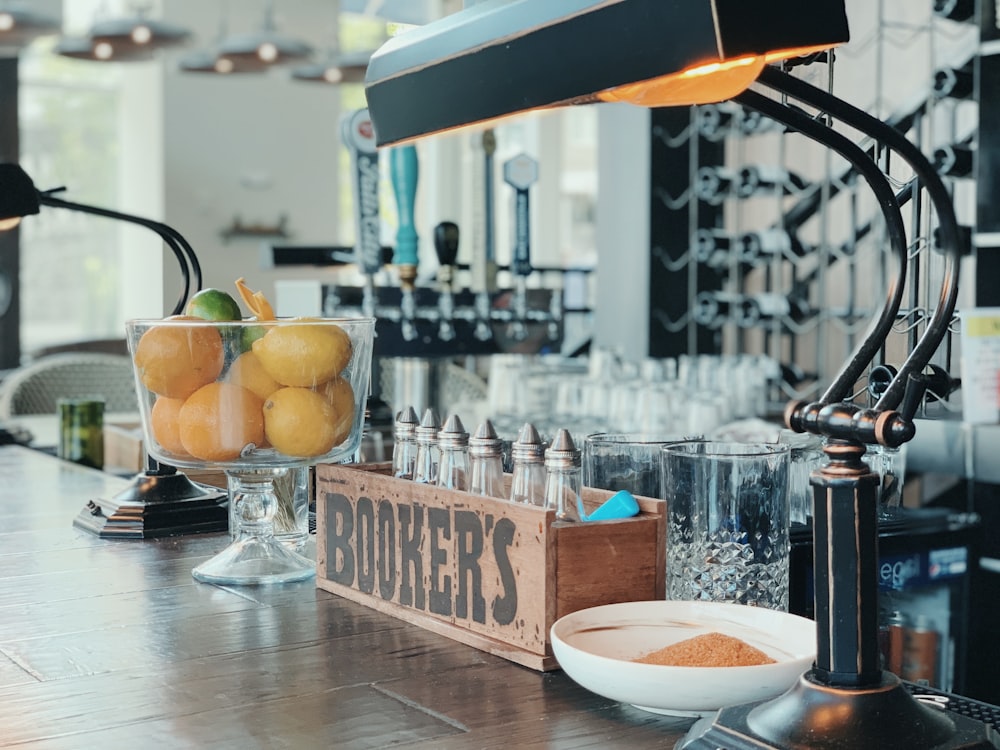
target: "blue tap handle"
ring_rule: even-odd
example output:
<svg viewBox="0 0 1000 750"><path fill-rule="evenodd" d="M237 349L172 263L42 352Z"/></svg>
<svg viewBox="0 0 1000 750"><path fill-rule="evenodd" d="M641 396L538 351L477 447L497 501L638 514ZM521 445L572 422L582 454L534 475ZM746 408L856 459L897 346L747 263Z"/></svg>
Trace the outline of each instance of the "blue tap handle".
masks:
<svg viewBox="0 0 1000 750"><path fill-rule="evenodd" d="M397 204L398 224L393 264L414 266L418 266L418 237L414 223L414 208L419 169L416 148L412 144L393 148L390 152L390 176Z"/></svg>

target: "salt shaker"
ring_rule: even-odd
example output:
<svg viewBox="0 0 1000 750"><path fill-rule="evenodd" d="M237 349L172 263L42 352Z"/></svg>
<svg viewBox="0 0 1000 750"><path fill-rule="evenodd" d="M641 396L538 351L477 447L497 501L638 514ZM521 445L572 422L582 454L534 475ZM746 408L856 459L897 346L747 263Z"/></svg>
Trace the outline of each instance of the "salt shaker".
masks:
<svg viewBox="0 0 1000 750"><path fill-rule="evenodd" d="M546 472L545 499L545 508L555 510L557 520L568 521L582 521L582 501L581 497L582 479L582 470L581 451L577 449L569 431L560 428L544 454L544 460Z"/></svg>
<svg viewBox="0 0 1000 750"><path fill-rule="evenodd" d="M437 435L437 443L440 455L437 479L437 485L444 488L460 490L467 490L469 485L469 435L459 417L453 414L449 416Z"/></svg>
<svg viewBox="0 0 1000 750"><path fill-rule="evenodd" d="M416 448L415 431L419 422L415 411L411 405L398 413L394 423L393 433L392 476L398 478L413 479L416 457Z"/></svg>
<svg viewBox="0 0 1000 750"><path fill-rule="evenodd" d="M435 484L437 479L439 459L437 440L440 425L436 412L431 408L426 408L420 423L415 429L415 441L416 445L413 481L428 484Z"/></svg>
<svg viewBox="0 0 1000 750"><path fill-rule="evenodd" d="M540 507L545 506L545 494L546 472L544 461L545 446L542 442L536 429L531 423L525 423L512 447L511 455L513 464L510 499L514 502L530 504Z"/></svg>
<svg viewBox="0 0 1000 750"><path fill-rule="evenodd" d="M502 456L502 442L498 436L491 421L487 419L477 429L475 435L469 439L469 457L471 468L470 492L494 498L507 499L504 483Z"/></svg>

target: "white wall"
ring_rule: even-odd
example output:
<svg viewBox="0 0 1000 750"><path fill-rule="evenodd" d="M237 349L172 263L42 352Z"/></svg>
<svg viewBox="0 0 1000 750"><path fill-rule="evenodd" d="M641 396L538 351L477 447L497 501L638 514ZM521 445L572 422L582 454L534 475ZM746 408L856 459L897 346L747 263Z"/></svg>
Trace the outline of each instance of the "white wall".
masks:
<svg viewBox="0 0 1000 750"><path fill-rule="evenodd" d="M179 230L196 249L204 274L204 285L234 291L234 279L244 275L250 286L274 297L274 279L303 276L303 269L262 271L259 266L260 241L251 238L226 241L220 235L238 217L245 224L274 225L284 214L293 244L336 244L334 212L339 197L335 167L341 151L337 88L291 80L289 67L264 73L226 76L184 73L168 61L164 79L165 221ZM301 38L313 44L321 57L334 39L335 5L327 0L298 0L276 3L276 23L281 34ZM196 30L199 39L192 47L209 46L218 32L221 4L190 0L166 0L164 17ZM229 2L232 11L227 21L229 33L247 33L261 28L264 2ZM164 259L164 292L169 300L175 293L179 279L172 256Z"/></svg>

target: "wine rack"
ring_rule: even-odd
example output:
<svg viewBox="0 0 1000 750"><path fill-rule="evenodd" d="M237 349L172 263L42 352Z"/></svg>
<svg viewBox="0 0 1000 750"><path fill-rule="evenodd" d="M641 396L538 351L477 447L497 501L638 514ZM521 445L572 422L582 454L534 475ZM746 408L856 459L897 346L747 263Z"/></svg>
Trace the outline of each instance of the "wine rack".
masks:
<svg viewBox="0 0 1000 750"><path fill-rule="evenodd" d="M866 183L839 157L757 113L729 102L682 109L654 110L652 132L652 174L650 355L667 357L683 353L767 354L786 365L787 377L774 401L818 396L851 352L880 308L893 271L879 209ZM953 193L959 220L975 236L979 134L979 60L968 56L980 39L974 3L963 0L847 0L853 41L827 58L790 71L857 104L906 133L928 154ZM935 239L935 218L907 166L822 112L810 112L849 136L873 156L892 184L903 210L909 244L906 292L894 330L876 365L900 364L914 345L935 308L944 266ZM933 362L940 371L958 373L958 322ZM966 275L959 306L975 304L975 281ZM864 399L867 383L859 381L854 395Z"/></svg>

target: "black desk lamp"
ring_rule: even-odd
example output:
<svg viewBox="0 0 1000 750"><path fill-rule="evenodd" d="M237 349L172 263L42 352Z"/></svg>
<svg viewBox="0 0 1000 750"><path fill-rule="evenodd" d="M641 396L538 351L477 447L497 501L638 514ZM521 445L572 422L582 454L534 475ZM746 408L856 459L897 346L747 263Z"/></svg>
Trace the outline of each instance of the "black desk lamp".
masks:
<svg viewBox="0 0 1000 750"><path fill-rule="evenodd" d="M572 0L552 5L528 0L486 0L448 17L393 38L374 54L368 69L366 94L379 145L394 144L444 130L538 108L601 101L626 101L647 106L705 103L735 98L838 152L855 166L876 193L898 267L881 314L821 400L811 404L790 403L785 418L791 428L825 436L828 464L813 475L817 645L817 661L792 689L775 700L727 708L696 724L677 747L688 748L970 748L1000 747L1000 736L987 724L917 702L894 675L881 671L877 638L877 479L861 460L867 444L900 445L914 437L913 416L924 394L920 374L947 331L956 301L960 244L951 198L929 163L902 134L839 99L771 67L769 63L832 47L849 39L843 0L821 0L804 6L795 0ZM939 305L923 336L873 409L863 409L847 401L852 386L882 346L899 307L905 275L905 239L897 201L877 166L845 137L796 109L745 89L759 79L762 84L824 111L881 140L909 162L927 189L937 213L946 263Z"/></svg>
<svg viewBox="0 0 1000 750"><path fill-rule="evenodd" d="M159 463L147 454L145 470L136 476L131 486L109 500L91 501L74 520L74 526L107 538L141 538L197 532L225 531L228 527L227 492L193 482L174 467ZM52 195L61 189L40 192L18 164L0 164L0 230L10 229L17 225L22 217L38 213L43 205L77 211L140 225L156 233L173 252L180 266L183 281L181 293L171 314L183 313L192 287L197 291L201 286L201 270L196 255L190 245L177 231L163 223L119 212L63 200Z"/></svg>

